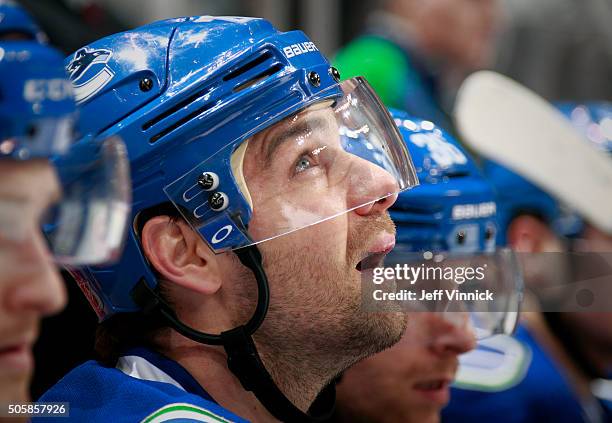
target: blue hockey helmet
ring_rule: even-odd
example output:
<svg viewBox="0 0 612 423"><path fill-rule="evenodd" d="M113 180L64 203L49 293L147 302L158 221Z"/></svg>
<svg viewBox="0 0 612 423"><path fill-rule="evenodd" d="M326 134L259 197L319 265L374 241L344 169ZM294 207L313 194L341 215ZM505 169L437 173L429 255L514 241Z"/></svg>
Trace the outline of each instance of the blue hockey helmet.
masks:
<svg viewBox="0 0 612 423"><path fill-rule="evenodd" d="M27 159L65 153L75 138L76 110L73 92L62 65L64 59L59 52L48 46L29 41L0 41L0 90L2 97L0 104L0 137L3 141L0 147L0 154L4 157L8 156L18 159Z"/></svg>
<svg viewBox="0 0 612 423"><path fill-rule="evenodd" d="M54 167L61 189L62 198L46 215L43 226L51 251L58 262L69 265L98 264L117 258L121 248L129 203L129 171L125 149L121 141L114 139L81 145L75 145L75 129L77 117L73 91L64 69L62 55L51 47L32 40L1 40L0 45L0 160L14 160L47 159ZM18 215L10 218L17 225L21 220Z"/></svg>
<svg viewBox="0 0 612 423"><path fill-rule="evenodd" d="M420 187L401 193L391 210L391 215L397 226L397 242L413 251L489 252L495 250L496 220L496 205L492 186L484 179L473 161L457 142L446 132L431 122L413 118L403 112L394 110L392 113L412 156L420 183Z"/></svg>
<svg viewBox="0 0 612 423"><path fill-rule="evenodd" d="M81 130L101 136L120 135L126 142L132 169L134 203L132 217L136 222L142 211L171 202L216 253L253 245L342 214L348 210L327 210L322 202L312 202L308 207L295 203L283 205L282 200L289 190L298 191L289 182L279 185L279 193L260 207L285 207L283 217L264 233L256 233L248 227L253 209L252 190L242 168L249 144L262 143L256 134L272 126L280 128L266 154L269 159L279 161L278 153L299 151L340 166L363 164L347 162L347 151L374 165L363 177L370 178L380 169L390 175L393 185L362 197L360 203L346 206L351 210L417 184L408 152L391 117L366 82L359 78L340 82L338 73L310 40L300 31L278 32L266 19L204 16L166 20L102 39L77 51L65 61L83 114ZM93 268L75 274L101 320L119 312L134 312L142 309L133 299L133 287L142 280L153 290L158 282L141 249L135 224L128 236L126 250L119 264L111 267ZM301 167L300 157L283 157L281 161ZM289 149L274 149L282 139ZM300 186L306 196L312 192L309 186ZM325 135L328 130L336 131L336 136Z"/></svg>
<svg viewBox="0 0 612 423"><path fill-rule="evenodd" d="M16 36L17 38L37 41L43 43L47 41L47 38L38 25L25 10L12 0L0 0L0 38L3 38Z"/></svg>
<svg viewBox="0 0 612 423"><path fill-rule="evenodd" d="M522 279L514 256L508 249L496 249L496 213L497 207L493 187L482 175L473 160L450 134L428 121L414 118L402 111L390 110L409 149L421 185L399 195L390 212L397 228L397 244L391 258L417 266L421 263L427 264L430 260L422 257L436 258L440 265L477 267L481 264L488 268L481 286L487 285L496 292L496 301L486 304L489 308L483 308L484 302L471 303L466 302L461 305L461 311L470 311L472 328L479 339L499 333L510 334L516 325L522 290ZM459 317L454 313L450 313L450 319Z"/></svg>

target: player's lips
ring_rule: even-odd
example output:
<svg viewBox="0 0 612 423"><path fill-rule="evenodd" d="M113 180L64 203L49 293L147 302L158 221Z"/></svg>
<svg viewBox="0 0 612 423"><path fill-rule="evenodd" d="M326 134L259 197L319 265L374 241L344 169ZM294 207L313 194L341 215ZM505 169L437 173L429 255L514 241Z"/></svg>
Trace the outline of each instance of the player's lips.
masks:
<svg viewBox="0 0 612 423"><path fill-rule="evenodd" d="M450 399L450 391L449 389L452 379L442 377L444 378L429 379L418 382L413 385L413 390L422 398L428 401L436 404L440 406L447 404Z"/></svg>
<svg viewBox="0 0 612 423"><path fill-rule="evenodd" d="M28 340L22 340L0 346L0 367L4 373L14 371L21 372L31 370L33 366L33 360L31 350L32 342Z"/></svg>
<svg viewBox="0 0 612 423"><path fill-rule="evenodd" d="M395 245L395 235L387 232L383 232L378 236L370 246L362 259L355 266L356 270L361 272L367 269L370 269L382 266L386 255L394 249Z"/></svg>

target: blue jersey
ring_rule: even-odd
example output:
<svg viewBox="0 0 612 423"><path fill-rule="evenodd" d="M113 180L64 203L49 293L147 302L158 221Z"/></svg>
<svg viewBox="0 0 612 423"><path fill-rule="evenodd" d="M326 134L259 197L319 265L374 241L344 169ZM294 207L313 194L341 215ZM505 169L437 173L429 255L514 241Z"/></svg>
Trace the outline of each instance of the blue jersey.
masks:
<svg viewBox="0 0 612 423"><path fill-rule="evenodd" d="M604 404L593 397L591 403L585 404L580 401L560 367L536 341L525 327L519 326L514 340L508 338L510 348L503 349L512 350L512 343L518 345L518 349L508 355L518 358L515 363L506 366L498 365L498 369L513 368L513 370L497 380L496 371L485 367L486 360L474 361L467 364L468 369L460 369L456 383L451 392L451 401L442 412L442 422L484 422L509 423L554 422L558 423L595 422L612 422L612 414Z"/></svg>
<svg viewBox="0 0 612 423"><path fill-rule="evenodd" d="M70 407L70 420L81 422L145 422L149 423L168 422L247 422L218 405L214 400L181 365L148 349L137 348L131 350L118 360L116 367L106 367L95 361L89 361L74 369L40 398L40 402L68 402Z"/></svg>

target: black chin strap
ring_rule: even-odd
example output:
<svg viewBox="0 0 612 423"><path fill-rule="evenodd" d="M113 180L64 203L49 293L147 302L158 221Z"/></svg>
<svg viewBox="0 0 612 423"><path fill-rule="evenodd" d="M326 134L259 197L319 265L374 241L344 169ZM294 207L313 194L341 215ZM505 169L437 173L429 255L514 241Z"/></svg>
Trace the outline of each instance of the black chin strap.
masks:
<svg viewBox="0 0 612 423"><path fill-rule="evenodd" d="M235 250L235 252L242 264L249 268L256 277L258 292L258 300L255 312L249 321L244 325L219 334L208 334L194 329L180 321L173 310L156 291L148 286L144 279L140 280L132 292L133 300L147 313L160 313L170 326L184 336L196 342L208 345L222 345L225 349L228 359L228 367L239 380L245 390L252 391L264 407L276 418L281 421L302 423L323 422L329 419L333 414L335 401L335 385L331 384L325 387L311 407L309 414L304 413L291 402L276 385L260 358L252 338L253 333L260 327L267 313L270 293L267 277L263 268L261 254L255 245Z"/></svg>

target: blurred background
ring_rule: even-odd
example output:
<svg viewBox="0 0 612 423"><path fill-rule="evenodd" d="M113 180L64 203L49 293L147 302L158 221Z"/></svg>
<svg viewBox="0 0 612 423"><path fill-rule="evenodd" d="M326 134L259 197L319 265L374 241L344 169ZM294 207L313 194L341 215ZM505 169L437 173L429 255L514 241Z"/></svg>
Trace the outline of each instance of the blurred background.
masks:
<svg viewBox="0 0 612 423"><path fill-rule="evenodd" d="M489 66L522 82L550 100L612 99L612 24L612 0L498 0L500 15L495 27L497 47ZM22 4L38 19L53 43L68 54L80 47L103 36L154 21L170 17L198 15L228 15L265 17L282 30L301 29L309 35L326 55L333 56L340 48L359 35L367 31L369 19L376 10L386 7L390 3L400 3L404 0L374 0L362 1L340 0L72 0L20 0ZM415 8L432 0L406 0ZM483 0L469 0L468 3L483 3Z"/></svg>
<svg viewBox="0 0 612 423"><path fill-rule="evenodd" d="M281 30L300 28L316 41L320 49L330 55L345 41L359 32L359 28L368 12L376 6L376 2L368 2L340 0L171 0L26 0L21 2L27 8L38 18L54 44L68 53L89 42L108 34L117 32L161 19L180 16L205 15L230 16L254 16L267 18Z"/></svg>

